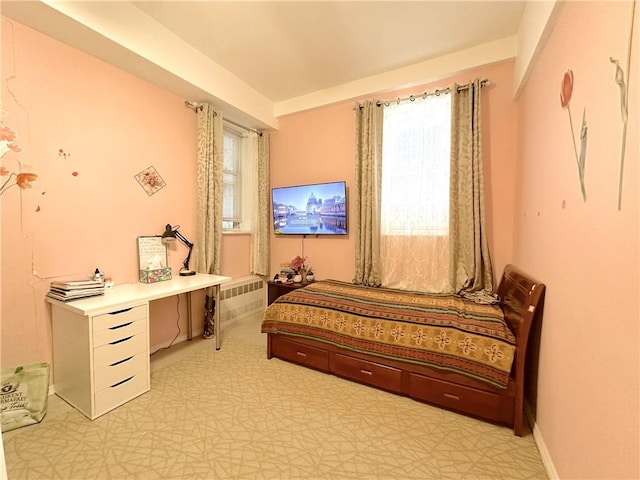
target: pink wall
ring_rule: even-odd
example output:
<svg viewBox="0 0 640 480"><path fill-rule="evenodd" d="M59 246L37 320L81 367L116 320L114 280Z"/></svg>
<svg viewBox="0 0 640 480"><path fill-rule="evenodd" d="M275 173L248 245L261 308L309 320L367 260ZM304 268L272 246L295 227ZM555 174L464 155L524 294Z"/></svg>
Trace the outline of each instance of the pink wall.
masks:
<svg viewBox="0 0 640 480"><path fill-rule="evenodd" d="M36 172L39 177L33 189L22 192L13 187L2 196L2 272L1 363L7 366L39 361L51 361L51 327L50 308L43 299L52 279L83 277L99 266L118 283L137 282L137 236L160 234L166 223L180 224L182 233L190 240L195 241L196 198L195 193L196 118L192 111L184 108L183 99L41 34L3 17L2 30L2 105L8 113L3 122L17 131L24 152L4 155L1 166L14 171L22 161L23 170ZM169 342L177 332L176 299L166 299L152 304L151 346ZM148 197L133 176L153 164L168 185L155 194ZM169 248L169 263L176 274L188 250L178 242ZM237 262L225 267L234 275L248 275L248 260L241 268ZM181 300L180 325L184 333L186 326L186 302ZM201 317L203 300L194 301L196 319ZM225 249L235 251L235 239L225 240ZM67 157L58 154L61 148Z"/></svg>
<svg viewBox="0 0 640 480"><path fill-rule="evenodd" d="M615 70L608 57L619 58L626 67L632 6L630 2L566 2L553 32L541 53L518 102L519 132L515 262L547 285L541 348L537 411L537 424L559 478L640 478L639 365L639 253L638 86L640 77L638 47L640 22L636 11L625 177L622 211L617 210L618 178L622 129L619 89L614 80ZM575 128L579 128L584 109L588 125L588 145L585 176L587 202L581 198L568 114L560 105L560 83L567 68L574 71L574 88L570 106Z"/></svg>
<svg viewBox="0 0 640 480"><path fill-rule="evenodd" d="M251 234L242 234L224 234L222 239L221 250L223 253L221 261L221 270L225 276L236 277L248 276L251 269L250 263L251 241Z"/></svg>
<svg viewBox="0 0 640 480"><path fill-rule="evenodd" d="M278 131L271 133L271 186L276 187L328 181L346 180L348 192L349 237L293 238L271 237L271 265L272 275L278 271L280 263L287 262L303 251L315 268L318 278L333 278L351 282L354 274L355 228L355 187L354 183L355 165L355 114L350 102L280 118ZM517 118L515 105L511 97L513 62L508 61L461 74L438 82L406 90L382 94L376 98L386 99L445 86L452 82L465 83L476 77L489 78L494 85L483 90L483 129L487 218L495 275L501 274L505 264L511 261L512 254L515 183L515 163Z"/></svg>
<svg viewBox="0 0 640 480"><path fill-rule="evenodd" d="M293 185L345 180L347 184L348 210L349 217L353 218L355 202L348 198L353 195L354 175L353 150L355 119L350 104L343 104L303 113L279 119L279 130L272 133L270 141L270 187L280 187ZM354 236L351 234L345 237L308 237L304 240L300 237L276 237L272 234L271 245L271 276L279 271L280 264L288 262L297 255L306 255L318 278L336 278L349 281L354 277ZM349 228L353 230L354 222L350 220Z"/></svg>

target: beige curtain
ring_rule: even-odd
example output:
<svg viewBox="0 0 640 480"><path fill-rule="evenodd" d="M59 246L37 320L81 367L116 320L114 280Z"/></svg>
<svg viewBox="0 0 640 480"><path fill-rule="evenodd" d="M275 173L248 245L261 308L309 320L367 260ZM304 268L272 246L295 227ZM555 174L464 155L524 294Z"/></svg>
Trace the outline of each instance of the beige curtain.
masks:
<svg viewBox="0 0 640 480"><path fill-rule="evenodd" d="M196 255L196 272L220 274L222 229L222 189L223 167L223 119L221 114L214 112L212 105L202 104L196 109L197 119L197 224L195 247Z"/></svg>
<svg viewBox="0 0 640 480"><path fill-rule="evenodd" d="M476 79L465 88L455 84L451 86L452 104L451 153L450 184L451 192L449 226L450 242L450 282L455 292L470 293L493 290L493 274L485 226L483 169L481 137L481 123L480 80Z"/></svg>
<svg viewBox="0 0 640 480"><path fill-rule="evenodd" d="M355 202L356 220L355 269L354 283L372 286L381 286L380 255L380 230L382 142L383 108L376 106L375 101L368 101L361 105L356 105L356 170L355 174L356 188Z"/></svg>
<svg viewBox="0 0 640 480"><path fill-rule="evenodd" d="M249 136L250 142L250 150L253 157L254 173L254 183L256 195L255 207L253 210L252 255L251 272L257 275L268 276L270 271L269 256L270 219L271 217L270 206L269 173L269 133L263 131L261 135L251 132Z"/></svg>

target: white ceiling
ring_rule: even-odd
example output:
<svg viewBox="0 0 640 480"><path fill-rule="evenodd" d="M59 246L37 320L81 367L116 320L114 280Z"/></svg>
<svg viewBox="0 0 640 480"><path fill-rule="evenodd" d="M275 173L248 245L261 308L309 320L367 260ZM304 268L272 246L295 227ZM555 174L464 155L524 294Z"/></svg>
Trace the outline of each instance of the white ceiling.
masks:
<svg viewBox="0 0 640 480"><path fill-rule="evenodd" d="M83 1L61 2L52 0L32 1L1 0L2 14L142 77L189 99L216 103L245 124L275 125L269 118L320 105L430 81L475 66L511 56L526 2L522 1L246 1L139 1L127 2ZM487 53L497 45L503 50L498 54Z"/></svg>
<svg viewBox="0 0 640 480"><path fill-rule="evenodd" d="M281 1L213 1L134 1L136 6L201 52L271 100L277 102L428 60L516 34L525 2L487 1L328 1L285 2Z"/></svg>

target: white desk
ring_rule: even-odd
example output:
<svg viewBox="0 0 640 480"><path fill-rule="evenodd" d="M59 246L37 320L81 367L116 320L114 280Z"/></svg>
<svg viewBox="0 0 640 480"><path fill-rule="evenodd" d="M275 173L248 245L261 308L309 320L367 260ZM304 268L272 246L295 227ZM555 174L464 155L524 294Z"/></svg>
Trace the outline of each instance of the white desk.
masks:
<svg viewBox="0 0 640 480"><path fill-rule="evenodd" d="M192 276L178 276L166 281L148 284L142 283L121 284L106 290L104 295L86 298L65 303L46 297L46 300L56 307L68 310L81 315L91 317L155 300L187 292L187 310L189 319L188 326L188 340L192 339L193 320L191 314L191 292L202 289L213 287L215 299L215 330L214 335L216 342L216 349L220 349L219 294L219 287L221 283L231 279L231 277L199 273Z"/></svg>
<svg viewBox="0 0 640 480"><path fill-rule="evenodd" d="M231 277L206 274L197 274L192 276L176 277L171 280L148 284L138 283L118 285L111 289L106 289L104 295L86 298L66 303L46 297L52 307L54 388L56 393L91 419L95 418L148 391L150 387L149 346L149 302L187 292L188 338L192 338L193 321L191 309L191 291L212 288L215 301L215 334L216 350L220 349L220 305L219 296L220 284Z"/></svg>

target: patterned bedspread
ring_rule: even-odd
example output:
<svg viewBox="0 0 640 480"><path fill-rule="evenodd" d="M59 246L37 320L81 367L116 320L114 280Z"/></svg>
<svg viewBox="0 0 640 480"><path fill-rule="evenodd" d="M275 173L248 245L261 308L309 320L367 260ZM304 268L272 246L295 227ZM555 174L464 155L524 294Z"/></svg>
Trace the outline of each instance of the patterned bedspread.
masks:
<svg viewBox="0 0 640 480"><path fill-rule="evenodd" d="M502 388L507 386L515 351L515 338L506 325L499 305L479 304L456 296L432 295L380 288L372 288L331 280L323 280L293 291L279 298L266 309L261 330L266 333L280 333L313 339L343 347L355 351L457 372Z"/></svg>

